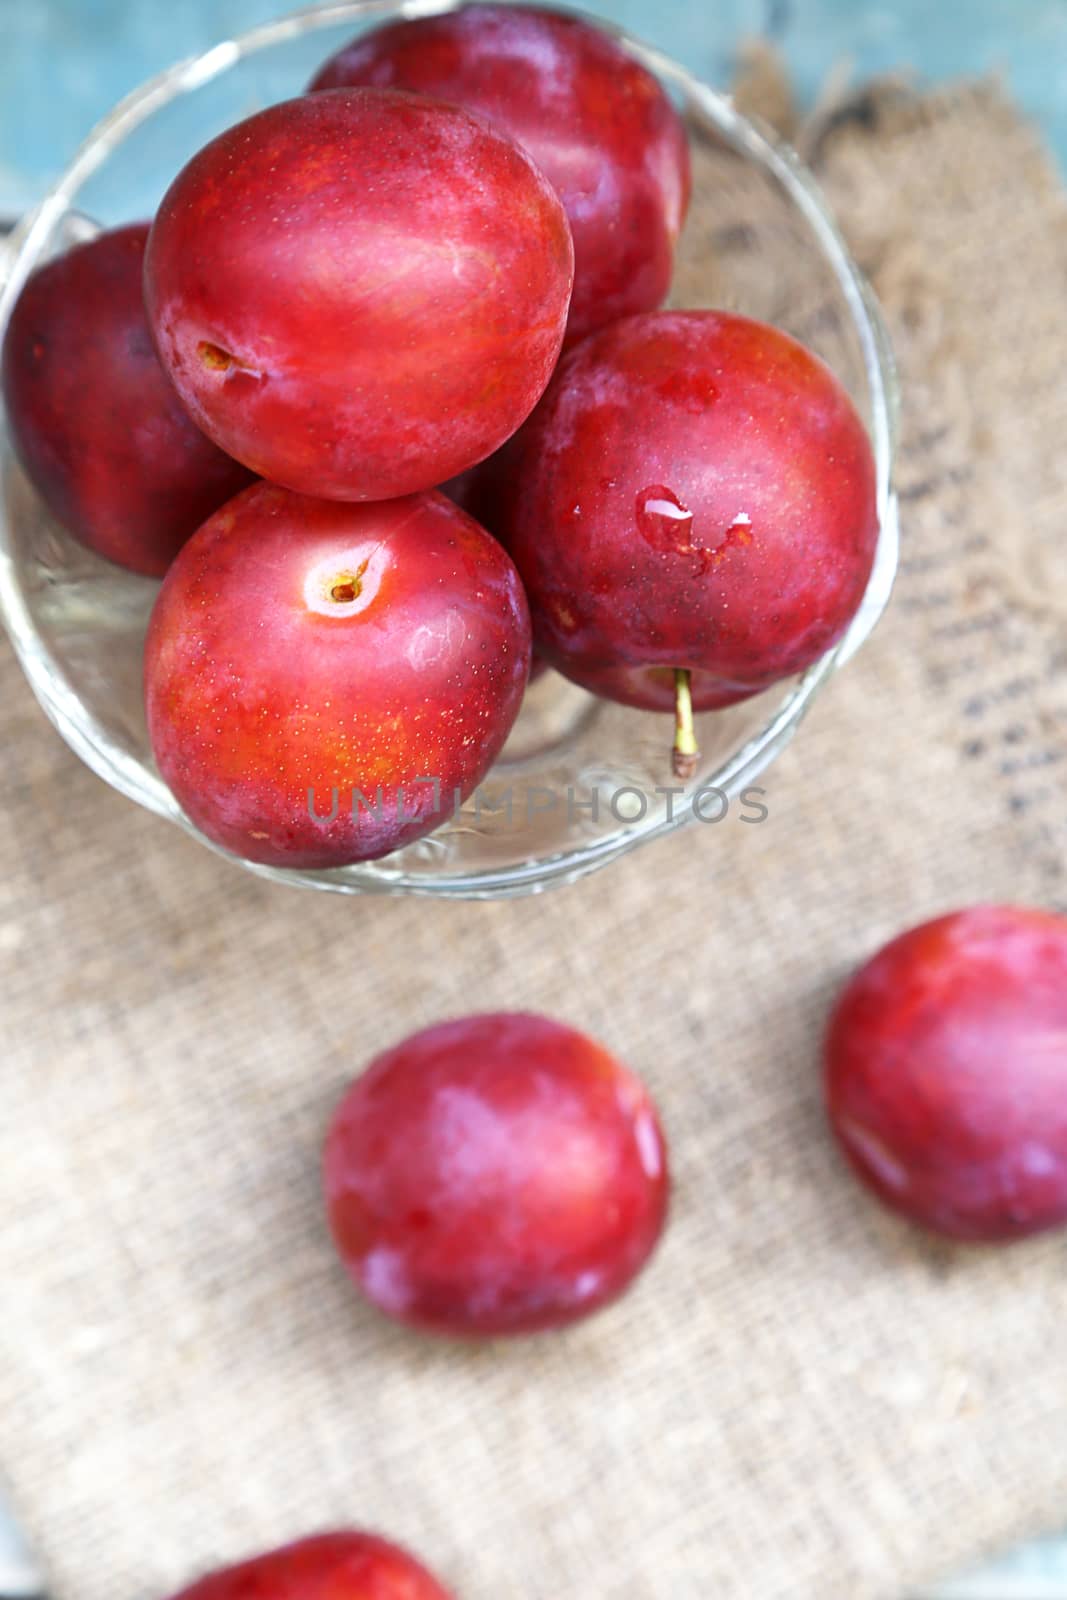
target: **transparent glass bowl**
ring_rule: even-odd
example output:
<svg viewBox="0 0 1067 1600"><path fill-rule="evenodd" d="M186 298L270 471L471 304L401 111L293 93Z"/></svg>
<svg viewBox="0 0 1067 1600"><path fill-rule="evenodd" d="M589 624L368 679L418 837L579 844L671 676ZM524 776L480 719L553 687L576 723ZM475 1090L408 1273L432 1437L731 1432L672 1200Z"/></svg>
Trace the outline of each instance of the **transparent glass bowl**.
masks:
<svg viewBox="0 0 1067 1600"><path fill-rule="evenodd" d="M792 152L677 64L617 29L612 32L665 83L688 123L694 162L694 205L679 251L672 305L731 308L784 327L817 351L846 384L868 425L876 458L881 532L876 564L862 608L841 643L805 673L741 705L697 718L702 761L684 795L669 792L670 718L596 701L550 671L532 686L508 746L476 797L434 834L380 861L314 873L240 864L284 883L351 893L416 893L489 898L528 892L570 881L687 822L699 811L710 820L736 800L789 741L823 682L865 641L887 603L898 557L896 504L892 488L896 391L891 353L877 307L813 181ZM0 444L0 606L26 675L42 706L72 749L115 789L201 838L155 769L146 734L141 695L141 645L157 584L128 574L84 550L51 519L20 471L5 435ZM179 64L134 92L95 130L62 179L12 236L0 320L0 336L22 282L38 263L96 229L150 216L177 170L207 139L266 104L301 92L317 65L356 31L387 18L450 10L449 0L351 0L291 15Z"/></svg>

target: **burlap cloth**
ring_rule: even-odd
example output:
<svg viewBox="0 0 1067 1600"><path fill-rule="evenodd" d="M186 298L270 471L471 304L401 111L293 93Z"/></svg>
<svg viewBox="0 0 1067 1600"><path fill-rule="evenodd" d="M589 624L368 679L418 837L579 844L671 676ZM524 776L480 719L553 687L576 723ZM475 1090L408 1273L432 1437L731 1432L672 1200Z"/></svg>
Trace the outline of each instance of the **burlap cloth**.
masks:
<svg viewBox="0 0 1067 1600"><path fill-rule="evenodd" d="M834 684L768 780L767 823L692 829L569 890L506 905L350 901L275 889L237 871L104 789L51 734L8 656L3 660L2 923L6 1028L0 1231L0 1457L60 1600L153 1600L206 1565L329 1523L370 1524L410 1543L468 1600L846 1600L896 1596L1017 1536L1067 1521L1067 1241L1056 1237L997 1254L927 1243L865 1201L837 1162L819 1110L818 1037L830 995L854 962L905 923L979 897L1065 904L1067 680L1062 601L1067 588L1067 205L1044 154L995 86L926 99L881 92L826 118L808 144L892 322L905 380L904 566L894 608L873 642ZM395 1330L356 1301L327 1245L318 1194L319 1143L335 1096L371 1053L409 1029L472 1007L544 1007L598 1033L648 1078L673 1141L677 1200L664 1249L627 1301L566 1336L491 1348L442 1347Z"/></svg>

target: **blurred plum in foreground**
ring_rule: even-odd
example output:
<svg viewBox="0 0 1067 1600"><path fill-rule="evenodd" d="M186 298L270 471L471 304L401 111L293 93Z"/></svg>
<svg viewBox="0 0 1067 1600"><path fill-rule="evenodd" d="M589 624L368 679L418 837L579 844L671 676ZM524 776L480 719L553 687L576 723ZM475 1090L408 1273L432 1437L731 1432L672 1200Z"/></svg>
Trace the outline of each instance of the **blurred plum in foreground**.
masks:
<svg viewBox="0 0 1067 1600"><path fill-rule="evenodd" d="M558 1327L589 1314L623 1292L651 1254L664 1224L668 1192L666 1152L656 1113L642 1084L602 1047L571 1027L531 1014L491 1014L447 1022L416 1034L379 1056L347 1092L334 1115L325 1150L325 1188L330 1225L342 1260L365 1295L384 1313L427 1330L460 1335L516 1334Z"/></svg>
<svg viewBox="0 0 1067 1600"><path fill-rule="evenodd" d="M933 1231L965 1240L1010 1240L1067 1222L1067 919L1041 911L993 905L947 915L900 936L865 965L846 987L832 1018L826 1046L826 1093L833 1130L856 1173L886 1204Z"/></svg>
<svg viewBox="0 0 1067 1600"><path fill-rule="evenodd" d="M451 1596L422 1565L400 1548L376 1536L358 1532L339 1532L313 1536L211 1573L173 1596L171 1600L452 1600Z"/></svg>

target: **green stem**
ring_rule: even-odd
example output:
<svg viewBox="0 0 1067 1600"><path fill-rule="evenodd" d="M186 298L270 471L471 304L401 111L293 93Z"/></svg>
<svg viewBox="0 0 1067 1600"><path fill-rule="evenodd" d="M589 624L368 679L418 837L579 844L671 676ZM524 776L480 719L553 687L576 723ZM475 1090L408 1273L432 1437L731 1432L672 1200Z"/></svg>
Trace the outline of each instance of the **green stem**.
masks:
<svg viewBox="0 0 1067 1600"><path fill-rule="evenodd" d="M676 732L672 755L672 770L675 776L684 781L691 779L695 773L699 756L693 720L690 673L688 669L675 669L676 718Z"/></svg>

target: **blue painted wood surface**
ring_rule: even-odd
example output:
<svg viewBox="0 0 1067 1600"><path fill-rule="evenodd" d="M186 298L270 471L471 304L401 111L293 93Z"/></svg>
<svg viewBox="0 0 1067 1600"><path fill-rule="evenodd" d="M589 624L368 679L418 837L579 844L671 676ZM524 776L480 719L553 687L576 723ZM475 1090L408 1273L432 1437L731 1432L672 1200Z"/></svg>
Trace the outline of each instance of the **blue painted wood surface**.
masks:
<svg viewBox="0 0 1067 1600"><path fill-rule="evenodd" d="M929 81L992 71L1002 72L1016 98L1038 123L1067 172L1067 0L757 0L584 0L585 8L624 24L716 84L730 81L737 42L743 35L769 35L785 52L801 94L810 100L835 65L848 60L857 79L902 67ZM14 217L38 197L94 123L124 92L169 63L289 9L282 0L115 0L0 0L0 219ZM987 1571L948 1587L940 1600L1067 1600L1067 1540L1045 1540L1016 1553ZM0 1504L0 1596L6 1572L12 1590L25 1569L22 1558L5 1550L4 1512ZM4 1463L17 1479L17 1462Z"/></svg>
<svg viewBox="0 0 1067 1600"><path fill-rule="evenodd" d="M802 93L811 96L837 62L850 60L858 77L905 66L930 79L1001 69L1018 99L1043 127L1067 171L1067 0L833 0L585 0L587 8L620 21L713 81L727 82L738 37L769 33L784 47ZM92 125L122 94L162 66L287 9L284 0L84 0L0 0L0 216L15 214L33 202Z"/></svg>

